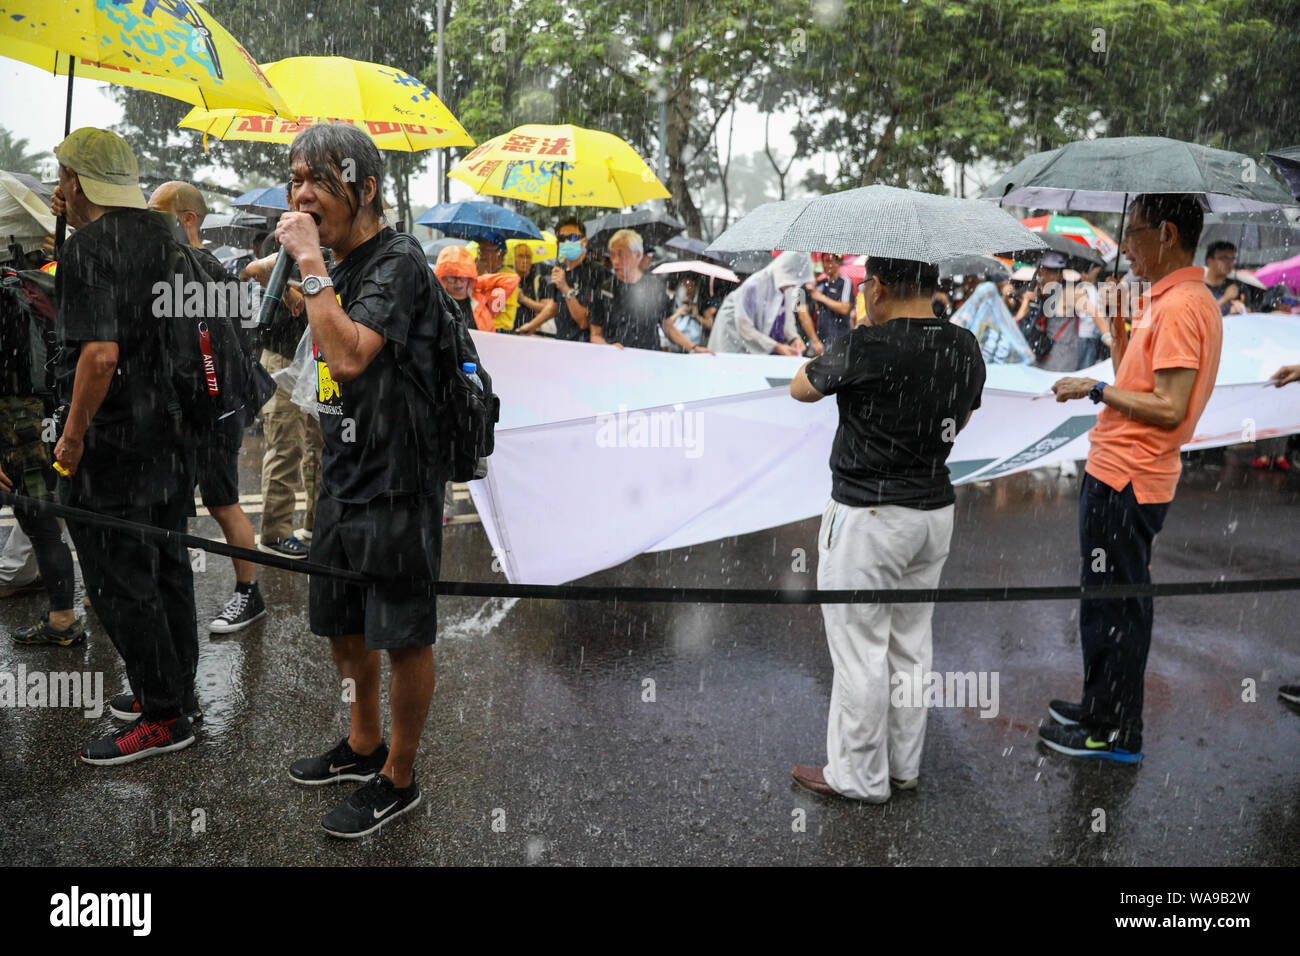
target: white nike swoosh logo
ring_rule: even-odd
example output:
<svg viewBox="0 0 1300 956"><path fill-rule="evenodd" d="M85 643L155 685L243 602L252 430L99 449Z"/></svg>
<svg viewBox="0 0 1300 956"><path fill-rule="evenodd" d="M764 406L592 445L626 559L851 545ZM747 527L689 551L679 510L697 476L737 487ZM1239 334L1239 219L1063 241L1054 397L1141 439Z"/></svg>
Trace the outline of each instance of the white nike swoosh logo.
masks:
<svg viewBox="0 0 1300 956"><path fill-rule="evenodd" d="M380 818L396 806L397 806L400 801L395 801L394 803L382 810L377 809L373 811L375 820Z"/></svg>
<svg viewBox="0 0 1300 956"><path fill-rule="evenodd" d="M335 766L332 762L329 769L330 773L336 773L355 766L355 763L351 763L339 766Z"/></svg>

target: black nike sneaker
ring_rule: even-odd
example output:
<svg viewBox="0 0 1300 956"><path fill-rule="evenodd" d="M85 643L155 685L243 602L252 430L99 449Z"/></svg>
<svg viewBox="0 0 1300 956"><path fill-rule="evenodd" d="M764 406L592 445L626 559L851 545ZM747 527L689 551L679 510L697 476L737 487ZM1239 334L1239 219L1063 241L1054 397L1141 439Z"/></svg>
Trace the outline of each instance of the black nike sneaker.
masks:
<svg viewBox="0 0 1300 956"><path fill-rule="evenodd" d="M1115 734L1095 733L1081 726L1067 727L1050 724L1039 728L1039 740L1048 747L1059 752L1073 757L1106 759L1128 764L1138 764L1143 758L1140 740L1135 744L1126 741L1122 747Z"/></svg>
<svg viewBox="0 0 1300 956"><path fill-rule="evenodd" d="M347 839L360 838L378 830L396 818L418 806L421 800L421 793L415 780L405 789L397 789L390 779L378 773L371 781L358 789L346 800L323 818L322 827L332 836Z"/></svg>
<svg viewBox="0 0 1300 956"><path fill-rule="evenodd" d="M337 746L320 756L300 759L291 765L289 773L292 780L300 784L313 786L345 782L368 782L383 768L388 756L389 746L382 741L372 754L362 756L354 752L345 737Z"/></svg>
<svg viewBox="0 0 1300 956"><path fill-rule="evenodd" d="M1049 714L1056 723L1066 727L1078 726L1082 721L1084 714L1082 704L1058 700L1052 700L1049 704Z"/></svg>

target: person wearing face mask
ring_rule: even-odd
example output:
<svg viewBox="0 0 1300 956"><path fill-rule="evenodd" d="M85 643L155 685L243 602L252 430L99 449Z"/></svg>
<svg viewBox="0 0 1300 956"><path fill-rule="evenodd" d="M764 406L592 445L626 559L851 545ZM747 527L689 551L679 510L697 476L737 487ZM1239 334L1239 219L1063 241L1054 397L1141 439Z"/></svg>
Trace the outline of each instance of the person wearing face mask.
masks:
<svg viewBox="0 0 1300 956"><path fill-rule="evenodd" d="M574 217L560 221L556 228L558 260L543 294L541 311L516 331L521 334L532 334L551 318L555 318L556 338L568 341L589 341L591 324L601 325L598 291L607 273L599 266L587 260L586 226Z"/></svg>
<svg viewBox="0 0 1300 956"><path fill-rule="evenodd" d="M798 330L799 289L813 279L812 263L808 252L783 252L769 265L750 276L723 303L715 317L708 348L716 352L745 352L758 354L801 355L804 349Z"/></svg>

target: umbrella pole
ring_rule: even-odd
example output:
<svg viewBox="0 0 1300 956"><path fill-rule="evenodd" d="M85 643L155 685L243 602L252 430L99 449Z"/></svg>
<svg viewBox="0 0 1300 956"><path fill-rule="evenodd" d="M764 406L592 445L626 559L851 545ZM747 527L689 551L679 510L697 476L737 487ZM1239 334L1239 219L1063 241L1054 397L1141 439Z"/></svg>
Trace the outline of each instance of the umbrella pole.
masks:
<svg viewBox="0 0 1300 956"><path fill-rule="evenodd" d="M1116 277L1118 273L1118 266L1121 254L1119 247L1122 246L1126 221L1128 201L1128 194L1125 192L1121 216L1121 220L1118 233L1117 246L1112 272L1112 278Z"/></svg>
<svg viewBox="0 0 1300 956"><path fill-rule="evenodd" d="M562 207L563 203L563 191L564 179L565 165L564 161L561 161L560 166L559 195L559 202L557 208Z"/></svg>
<svg viewBox="0 0 1300 956"><path fill-rule="evenodd" d="M72 109L75 58L68 54L68 82L65 113L65 140L70 134L71 115ZM56 220L55 241L55 251L56 259L63 244L66 234L66 219L63 215Z"/></svg>

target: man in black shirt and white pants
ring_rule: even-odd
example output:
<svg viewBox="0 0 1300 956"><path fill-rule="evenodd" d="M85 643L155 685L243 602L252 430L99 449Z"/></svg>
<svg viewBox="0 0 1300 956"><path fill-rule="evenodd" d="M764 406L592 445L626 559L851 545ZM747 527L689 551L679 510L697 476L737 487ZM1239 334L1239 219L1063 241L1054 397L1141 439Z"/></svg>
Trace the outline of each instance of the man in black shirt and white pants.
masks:
<svg viewBox="0 0 1300 956"><path fill-rule="evenodd" d="M937 267L915 261L869 258L863 288L869 326L857 326L800 370L791 385L792 397L808 403L836 394L840 418L830 461L834 482L819 534L819 589L936 588L949 551L955 500L946 463L955 436L978 406L986 374L978 343L970 332L934 316L929 304L938 280ZM827 732L827 765L794 767L794 780L814 792L876 802L888 800L893 786L911 790L918 779L927 717L918 692L911 695L912 706L891 706L892 687L931 670L932 604L822 605L834 673Z"/></svg>
<svg viewBox="0 0 1300 956"><path fill-rule="evenodd" d="M290 212L282 216L275 234L284 251L297 260L315 352L317 404L324 443L321 488L309 558L314 562L366 574L372 582L362 585L312 574L309 585L309 620L313 633L328 637L351 715L350 735L323 755L295 761L288 772L294 781L308 786L356 780L365 784L324 818L321 825L334 837L364 836L417 806L422 796L414 776L414 760L436 682L432 649L436 631L435 587L440 564L443 478L417 450L412 406L403 376L410 368L427 381L433 375L437 311L446 302L417 242L382 225L379 189L383 179L382 159L372 141L356 127L334 124L311 127L298 135L290 148ZM392 747L383 742L379 696L380 650L388 651L391 667ZM332 249L336 263L326 272L320 246Z"/></svg>

